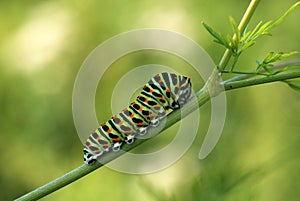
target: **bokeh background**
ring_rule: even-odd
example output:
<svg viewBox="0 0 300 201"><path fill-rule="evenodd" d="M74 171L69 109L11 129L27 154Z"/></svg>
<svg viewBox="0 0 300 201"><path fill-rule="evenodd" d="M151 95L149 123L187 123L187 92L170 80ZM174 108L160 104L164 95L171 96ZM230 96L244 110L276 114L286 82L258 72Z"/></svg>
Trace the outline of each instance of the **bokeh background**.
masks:
<svg viewBox="0 0 300 201"><path fill-rule="evenodd" d="M181 33L198 42L211 56L214 61L218 62L224 50L216 44L202 26L201 20L225 34L231 31L227 16L233 16L238 22L250 1L230 0L226 1L184 0L148 1L126 0L113 1L77 0L30 1L2 0L0 4L0 159L0 200L12 200L60 176L82 164L82 145L74 127L72 116L72 91L77 72L87 55L102 42L120 33L134 29L145 28L162 28ZM104 167L41 200L131 200L261 200L298 200L300 196L299 124L300 104L300 94L282 83L273 83L227 92L227 119L221 139L212 153L204 160L198 160L198 153L208 125L210 116L210 105L205 105L201 110L201 128L193 145L181 159L163 171L146 175L131 175L117 172ZM176 56L154 51L145 51L132 54L119 60L112 65L99 85L97 93L96 107L99 123L111 117L110 103L113 87L125 72L137 66L152 63L157 63L179 69L188 64ZM261 59L270 51L288 51L299 50L300 44L299 38L300 32L299 24L300 12L299 8L286 19L282 25L272 31L273 36L260 38L257 45L243 55L238 65L241 69L248 70L255 68L255 60ZM280 17L296 0L276 1L266 0L261 2L251 23L252 27L260 20L266 21ZM193 71L187 68L181 72L192 77L195 91L204 83L194 75ZM147 142L142 149L168 142L172 137L172 131L167 137Z"/></svg>

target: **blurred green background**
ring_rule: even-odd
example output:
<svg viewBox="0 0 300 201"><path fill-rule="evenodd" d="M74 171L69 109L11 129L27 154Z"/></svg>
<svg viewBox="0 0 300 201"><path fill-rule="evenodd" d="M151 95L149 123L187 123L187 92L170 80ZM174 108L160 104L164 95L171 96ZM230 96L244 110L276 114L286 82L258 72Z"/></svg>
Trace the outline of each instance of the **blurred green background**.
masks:
<svg viewBox="0 0 300 201"><path fill-rule="evenodd" d="M181 33L198 42L211 56L214 61L218 62L224 50L213 42L210 36L201 25L201 20L224 33L231 32L227 16L233 16L238 22L250 1L230 0L226 1L184 0L148 1L110 1L74 0L32 1L2 0L0 4L0 136L0 200L12 200L60 176L82 164L82 145L76 133L72 117L72 91L77 72L87 55L98 45L111 37L123 32L140 28L162 28ZM212 153L204 160L198 160L198 153L210 119L210 105L205 105L201 111L201 128L193 145L181 159L163 171L147 175L130 175L117 172L104 167L41 200L131 200L265 200L299 200L300 194L299 125L300 104L300 95L281 82L227 92L228 109L226 123L221 139ZM103 80L98 86L96 108L99 122L105 121L111 116L110 99L114 85L122 75L135 66L152 63L156 63L176 68L182 67L186 63L177 57L157 52L148 51L133 54L117 62L106 72ZM255 67L255 59L261 59L270 51L288 51L299 50L300 43L299 39L300 31L299 25L300 13L299 8L286 19L286 21L272 32L274 36L260 38L257 45L243 55L238 65L250 69ZM279 17L296 1L276 1L266 0L261 2L252 21L252 26L261 20L265 21ZM193 77L194 90L200 89L202 83L197 77ZM144 147L153 146L158 141L148 142ZM182 72L192 77L192 70L187 70ZM125 72L116 70L122 66Z"/></svg>

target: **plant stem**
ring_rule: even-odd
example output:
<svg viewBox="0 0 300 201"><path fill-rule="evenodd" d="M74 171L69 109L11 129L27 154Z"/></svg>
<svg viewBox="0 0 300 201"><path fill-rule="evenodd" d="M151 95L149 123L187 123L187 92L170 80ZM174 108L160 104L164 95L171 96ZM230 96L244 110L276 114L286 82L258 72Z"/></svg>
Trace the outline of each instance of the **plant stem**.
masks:
<svg viewBox="0 0 300 201"><path fill-rule="evenodd" d="M36 200L45 196L75 181L95 170L107 163L115 159L123 154L122 152L113 152L102 156L101 160L101 164L97 162L92 166L86 165L82 165L73 170L66 174L40 187L17 199L17 201ZM300 78L300 71L285 72L281 73L275 75L246 79L242 76L238 76L230 80L232 81L225 81L222 83L225 89L226 90L230 90L245 87L266 83L278 81L282 81L295 78ZM148 131L148 135L155 136L157 132L161 129L165 130L177 122L183 117L187 115L196 109L210 100L210 95L208 90L201 89L196 95L197 101L192 101L188 103L183 107L181 111L177 110L168 115L167 121L163 129L161 125L155 128L150 128ZM129 145L125 144L122 148L124 151L128 151L148 140L149 139L137 139L134 144ZM282 63L281 67L285 67ZM300 62L297 63L300 65Z"/></svg>
<svg viewBox="0 0 300 201"><path fill-rule="evenodd" d="M291 60L283 62L278 62L273 65L274 66L269 69L274 70L284 69L285 67L300 66L300 60L299 58L297 59ZM223 85L228 82L238 81L253 77L258 75L257 73L255 74L247 74L245 73L240 75L229 79L223 82ZM266 72L263 68L262 70L258 72L262 74L266 73Z"/></svg>
<svg viewBox="0 0 300 201"><path fill-rule="evenodd" d="M249 5L240 22L238 26L238 28L240 31L240 33L244 32L245 29L254 13L260 1L261 0L252 0ZM220 71L224 70L228 63L232 55L231 51L228 49L226 49L219 63L218 67ZM236 36L234 34L233 38L234 40Z"/></svg>
<svg viewBox="0 0 300 201"><path fill-rule="evenodd" d="M230 90L245 87L262 84L279 81L289 80L290 79L299 78L300 76L300 71L294 71L290 72L286 72L280 73L276 75L265 76L261 77L256 77L245 80L240 80L229 82L225 82L224 85L225 90Z"/></svg>

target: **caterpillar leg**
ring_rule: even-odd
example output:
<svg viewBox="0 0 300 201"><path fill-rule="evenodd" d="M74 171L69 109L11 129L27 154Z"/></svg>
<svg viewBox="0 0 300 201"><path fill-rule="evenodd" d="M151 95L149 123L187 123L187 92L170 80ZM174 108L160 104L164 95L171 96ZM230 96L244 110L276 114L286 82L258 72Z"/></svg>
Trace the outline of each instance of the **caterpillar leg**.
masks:
<svg viewBox="0 0 300 201"><path fill-rule="evenodd" d="M144 128L139 128L137 132L139 135L143 136L147 134L147 127L142 127Z"/></svg>
<svg viewBox="0 0 300 201"><path fill-rule="evenodd" d="M118 152L120 150L122 143L117 142L117 143L114 144L112 148L113 153L114 152Z"/></svg>
<svg viewBox="0 0 300 201"><path fill-rule="evenodd" d="M173 110L176 110L180 108L180 104L176 101L173 101L171 104L170 108Z"/></svg>
<svg viewBox="0 0 300 201"><path fill-rule="evenodd" d="M128 144L132 144L134 141L134 137L136 136L132 135L129 135L125 138L125 142Z"/></svg>
<svg viewBox="0 0 300 201"><path fill-rule="evenodd" d="M104 152L102 151L100 151L95 154L90 153L88 150L84 149L83 152L84 150L84 163L89 164L87 165L92 165L96 162L97 158L101 156Z"/></svg>
<svg viewBox="0 0 300 201"><path fill-rule="evenodd" d="M150 124L152 127L156 127L160 124L160 120L158 118L153 120L152 120Z"/></svg>

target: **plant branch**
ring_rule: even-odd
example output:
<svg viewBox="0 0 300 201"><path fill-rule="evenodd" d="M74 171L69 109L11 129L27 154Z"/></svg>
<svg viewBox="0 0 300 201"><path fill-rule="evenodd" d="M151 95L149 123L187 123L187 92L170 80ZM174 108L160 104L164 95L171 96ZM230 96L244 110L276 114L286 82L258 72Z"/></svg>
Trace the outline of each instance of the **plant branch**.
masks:
<svg viewBox="0 0 300 201"><path fill-rule="evenodd" d="M258 5L260 1L261 0L252 0L249 5L240 22L238 26L240 33L243 33L246 28ZM226 49L225 52L222 57L219 63L218 67L220 71L224 70L228 63L232 55L231 51L228 49ZM233 37L233 41L236 37L236 36L235 34Z"/></svg>
<svg viewBox="0 0 300 201"><path fill-rule="evenodd" d="M101 159L101 163L97 162L92 166L86 165L82 165L66 174L40 187L17 199L17 201L36 200L45 196L75 181L90 173L99 168L105 164L121 156L124 152L112 152L104 155ZM229 90L251 86L261 84L279 81L283 81L295 78L300 78L300 70L289 72L283 72L278 74L267 76L245 79L245 76L237 76L221 83L224 87L225 90ZM184 106L181 110L177 110L171 113L168 117L164 128L162 128L163 124L155 128L149 128L148 135L155 136L160 129L164 130L170 127L177 122L183 117L187 115L210 100L211 98L209 91L203 87L196 95L197 101L191 101ZM129 151L134 148L138 146L149 139L137 139L134 144L128 145L126 144L121 148L125 151ZM291 64L287 61L285 66L283 62L279 65L283 68ZM300 65L300 61L292 63L293 65ZM210 82L215 82L215 80L211 80Z"/></svg>
<svg viewBox="0 0 300 201"><path fill-rule="evenodd" d="M274 64L272 68L269 69L273 70L278 70L283 69L287 67L296 66L300 66L300 59L293 59L295 60L291 60L283 62L278 62L275 64ZM236 76L227 80L223 82L223 85L228 82L238 81L253 77L258 75L257 73L249 74L245 74L245 73L238 76ZM260 74L266 73L265 69L261 69L258 73L262 73Z"/></svg>
<svg viewBox="0 0 300 201"><path fill-rule="evenodd" d="M224 85L225 90L230 90L245 87L262 84L279 81L283 81L292 79L300 77L300 70L296 70L298 71L285 72L273 75L260 77L256 77L244 80L238 80L230 82L225 82Z"/></svg>

